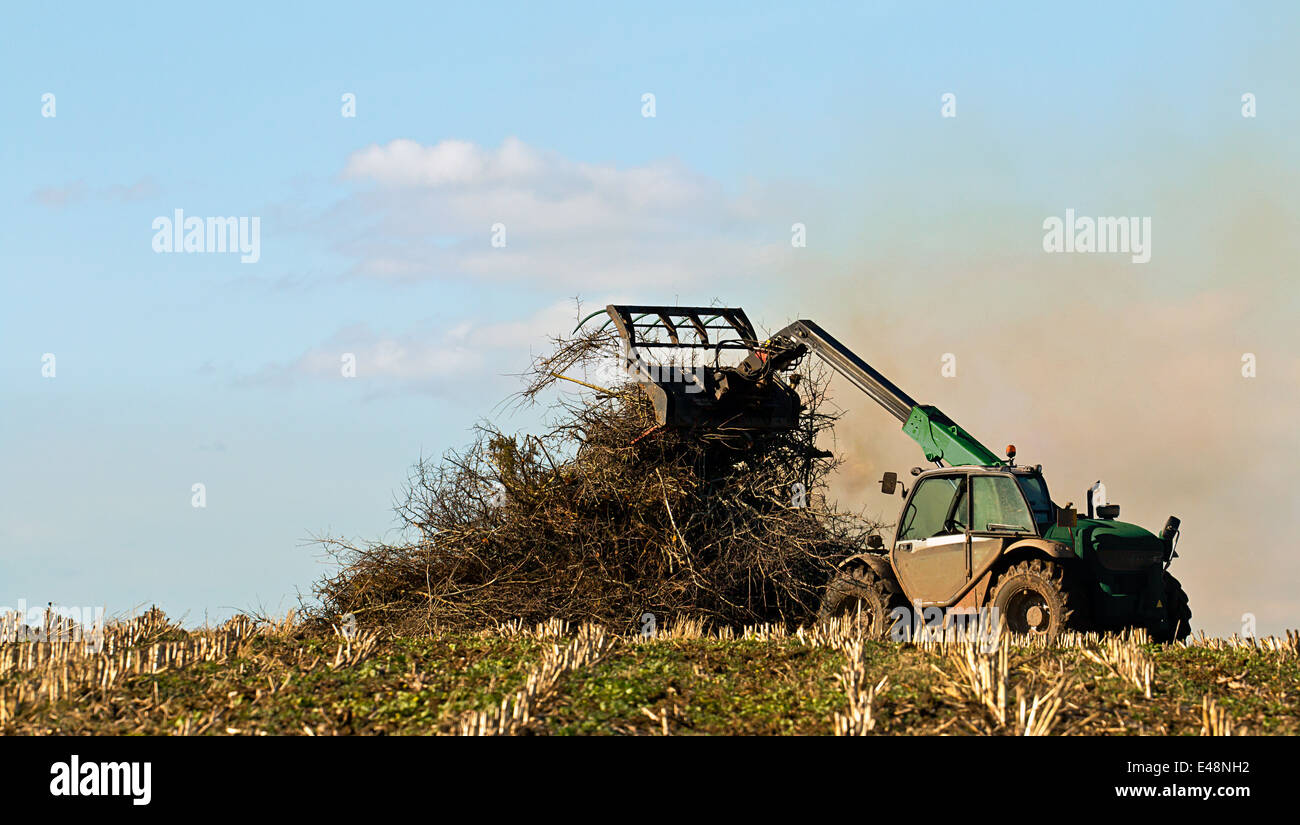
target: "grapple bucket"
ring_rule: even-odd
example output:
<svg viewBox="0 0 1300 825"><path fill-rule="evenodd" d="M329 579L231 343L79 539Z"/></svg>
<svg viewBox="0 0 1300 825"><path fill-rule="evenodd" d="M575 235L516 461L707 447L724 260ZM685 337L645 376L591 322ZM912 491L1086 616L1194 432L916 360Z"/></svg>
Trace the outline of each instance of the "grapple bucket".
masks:
<svg viewBox="0 0 1300 825"><path fill-rule="evenodd" d="M654 404L657 425L672 428L730 431L788 429L797 426L801 404L797 392L778 375L807 351L801 347L773 350L758 340L752 325L741 308L608 305L606 312L623 340L622 364L629 379L637 383Z"/></svg>

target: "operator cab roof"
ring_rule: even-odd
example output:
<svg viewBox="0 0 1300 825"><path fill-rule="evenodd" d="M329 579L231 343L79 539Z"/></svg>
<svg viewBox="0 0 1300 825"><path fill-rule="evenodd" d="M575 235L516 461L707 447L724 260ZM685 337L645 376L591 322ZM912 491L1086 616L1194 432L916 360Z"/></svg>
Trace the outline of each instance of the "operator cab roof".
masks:
<svg viewBox="0 0 1300 825"><path fill-rule="evenodd" d="M958 472L985 474L999 474L1010 473L1020 475L1041 475L1041 465L1025 466L1018 465L1013 467L1004 465L993 466L977 465L959 465L955 466L934 468L922 471L916 478L922 478L932 475L947 474Z"/></svg>

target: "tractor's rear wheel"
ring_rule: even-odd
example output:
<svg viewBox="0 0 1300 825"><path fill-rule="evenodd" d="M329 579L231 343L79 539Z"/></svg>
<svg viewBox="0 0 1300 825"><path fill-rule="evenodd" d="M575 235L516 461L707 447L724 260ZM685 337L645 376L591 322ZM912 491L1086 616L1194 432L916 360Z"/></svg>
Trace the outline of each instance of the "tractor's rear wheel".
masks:
<svg viewBox="0 0 1300 825"><path fill-rule="evenodd" d="M1168 620L1164 625L1151 628L1149 632L1153 641L1161 642L1182 641L1191 634L1191 613L1189 599L1180 582L1166 571L1164 575L1164 595L1162 599Z"/></svg>
<svg viewBox="0 0 1300 825"><path fill-rule="evenodd" d="M865 638L886 639L891 625L891 611L903 602L897 582L891 577L884 577L865 565L856 565L842 571L827 585L818 617L819 621L827 621L833 618L847 619L860 625Z"/></svg>
<svg viewBox="0 0 1300 825"><path fill-rule="evenodd" d="M1062 565L1040 559L1033 559L1009 566L998 577L993 586L992 604L1008 631L1016 634L1043 635L1053 640L1074 622L1078 600Z"/></svg>

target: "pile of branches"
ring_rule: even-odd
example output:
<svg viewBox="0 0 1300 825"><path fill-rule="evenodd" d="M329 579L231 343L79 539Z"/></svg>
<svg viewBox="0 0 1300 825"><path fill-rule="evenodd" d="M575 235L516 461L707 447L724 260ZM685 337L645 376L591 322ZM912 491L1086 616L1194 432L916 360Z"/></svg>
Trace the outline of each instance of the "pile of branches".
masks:
<svg viewBox="0 0 1300 825"><path fill-rule="evenodd" d="M824 411L826 376L804 374L798 386L804 404L800 428L779 432L682 432L656 428L651 404L634 380L607 387L586 381L577 395L555 403L549 433L517 436L483 425L468 448L417 463L396 509L410 539L404 543L359 545L327 537L322 542L341 567L315 585L317 621L336 623L350 613L360 625L411 633L443 628L478 628L516 619L594 621L621 631L642 626L647 612L659 623L687 615L732 625L762 621L801 623L813 616L836 561L861 548L876 525L827 503L826 480L838 462L817 443L831 438L836 415ZM598 332L556 342L554 353L535 362L519 398L535 401L561 377L586 376L618 355L619 341L612 333Z"/></svg>

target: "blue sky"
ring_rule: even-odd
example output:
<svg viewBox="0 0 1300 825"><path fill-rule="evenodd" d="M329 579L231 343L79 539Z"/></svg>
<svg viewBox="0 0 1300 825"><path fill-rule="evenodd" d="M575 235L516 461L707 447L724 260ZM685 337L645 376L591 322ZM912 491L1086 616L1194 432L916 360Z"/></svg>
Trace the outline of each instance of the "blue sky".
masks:
<svg viewBox="0 0 1300 825"><path fill-rule="evenodd" d="M106 606L111 614L154 602L195 622L253 606L282 612L325 569L305 540L319 532L378 539L394 528L391 500L414 459L456 446L513 386L511 378L573 312L568 299L740 303L769 328L797 315L839 321L891 367L919 375L948 350L1032 372L1101 354L1131 387L1170 379L1187 404L1137 424L1131 394L1090 398L1075 433L1134 432L1133 447L1187 454L1186 440L1149 434L1206 430L1180 413L1218 396L1217 422L1262 406L1280 422L1294 412L1294 247L1299 15L1292 4L1120 3L1079 6L868 3L795 8L763 4L661 4L625 12L606 4L382 4L171 5L4 10L0 34L0 298L0 601ZM1069 207L1091 215L1154 215L1159 253L1140 277L1112 260L1044 258L1040 221ZM922 386L985 426L1046 433L1063 414L1026 383L975 379ZM1267 516L1268 505L1230 498L1211 474L1177 495L1135 453L1100 464L1155 526L1168 511L1206 501L1228 521ZM260 216L262 257L155 254L151 221L178 208L195 216ZM1260 566L1234 576L1207 540L1188 575L1203 588L1232 577L1237 595L1213 600L1212 630L1229 633L1247 609L1278 630L1295 608ZM1275 444L1246 423L1209 429L1215 455L1242 462L1253 483L1280 492ZM1207 363L1233 364L1250 348L1277 354L1267 387L1194 384ZM1060 352L1012 345L988 333L988 321L1011 312L1021 343L1061 333ZM860 436L901 467L912 445L863 417ZM1083 293L1096 307L1086 323L1062 325L1060 313ZM1157 343L1129 335L1136 317L1169 326ZM339 352L359 353L357 380L332 371ZM809 247L795 255L788 242L792 221L808 225ZM487 241L498 211L511 240L497 251ZM1189 460L1166 471L1181 480L1210 462ZM1096 472L1080 467L1060 483L1081 489ZM1244 91L1258 97L1259 117L1239 116ZM958 117L939 117L943 93L957 95ZM207 485L207 508L189 506L194 482ZM1059 463L1092 458L1084 437ZM41 376L42 354L57 355L57 377ZM356 95L356 118L341 117L342 94ZM44 93L56 95L56 117L40 116ZM460 157L478 173L448 180ZM656 117L641 116L644 93L655 94ZM506 423L526 428L537 416L526 411ZM1197 343L1163 351L1179 335Z"/></svg>

